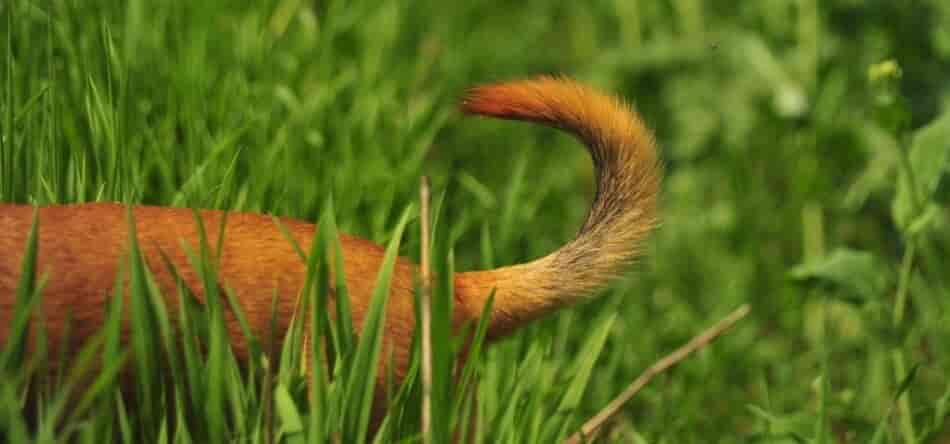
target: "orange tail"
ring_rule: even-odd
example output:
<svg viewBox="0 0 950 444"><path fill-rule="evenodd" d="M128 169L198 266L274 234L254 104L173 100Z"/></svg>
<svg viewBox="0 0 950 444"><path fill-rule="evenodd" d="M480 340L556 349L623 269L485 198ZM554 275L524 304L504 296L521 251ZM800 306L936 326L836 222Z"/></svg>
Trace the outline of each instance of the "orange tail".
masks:
<svg viewBox="0 0 950 444"><path fill-rule="evenodd" d="M577 137L588 149L597 171L597 195L577 237L551 254L528 263L490 270L457 274L456 284L459 297L471 315L478 315L491 290L496 290L489 333L496 337L546 313L578 301L605 285L639 254L642 242L657 222L656 211L660 172L653 135L635 112L621 101L569 80L560 78L542 77L538 79L482 86L472 89L462 104L462 110L467 113L505 119L533 121L566 131Z"/></svg>

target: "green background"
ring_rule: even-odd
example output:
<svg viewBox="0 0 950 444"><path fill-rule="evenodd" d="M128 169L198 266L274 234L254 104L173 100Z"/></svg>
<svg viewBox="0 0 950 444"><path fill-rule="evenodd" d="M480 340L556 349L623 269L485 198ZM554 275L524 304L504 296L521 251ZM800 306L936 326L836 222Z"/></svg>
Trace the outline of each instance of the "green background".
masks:
<svg viewBox="0 0 950 444"><path fill-rule="evenodd" d="M530 125L463 118L455 107L468 85L560 72L630 100L656 132L665 166L661 227L651 238L646 255L630 273L595 301L550 317L493 348L482 364L481 401L486 442L529 442L540 439L534 430L554 415L569 380L582 369L579 350L609 315L616 314L578 406L559 419L570 432L619 393L642 369L742 303L750 303L753 313L732 332L644 389L609 428L608 438L621 442L950 442L947 415L950 398L950 275L946 172L950 138L945 112L950 104L950 2L935 0L904 2L837 0L704 1L698 0L555 2L545 1L201 1L9 0L2 3L0 201L46 204L102 200L245 210L316 220L331 195L340 230L385 243L405 206L417 200L419 176L430 176L435 194L445 197L439 228L452 233L457 270L513 264L543 255L574 236L593 194L590 158L570 137ZM870 76L873 65L893 59L901 74ZM418 237L410 236L399 252L418 258Z"/></svg>

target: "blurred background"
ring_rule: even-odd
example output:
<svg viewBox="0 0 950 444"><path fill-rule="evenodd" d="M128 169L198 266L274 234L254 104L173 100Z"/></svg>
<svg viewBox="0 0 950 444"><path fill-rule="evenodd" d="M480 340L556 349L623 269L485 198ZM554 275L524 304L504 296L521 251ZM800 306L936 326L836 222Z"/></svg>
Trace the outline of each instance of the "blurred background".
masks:
<svg viewBox="0 0 950 444"><path fill-rule="evenodd" d="M950 104L950 1L777 0L746 2L688 0L559 2L537 0L457 2L396 0L308 1L301 0L205 1L8 0L2 3L2 149L0 201L44 203L107 200L259 211L314 220L331 194L342 230L384 243L403 208L416 199L420 175L428 175L444 204L440 228L452 231L457 270L507 265L544 255L574 236L593 195L592 167L585 151L563 134L525 124L463 118L454 107L467 86L543 74L565 74L630 100L656 132L666 168L660 230L651 238L647 256L601 299L546 319L491 350L480 390L487 418L509 418L525 435L553 412L592 326L617 314L572 424L597 412L649 364L740 304L751 303L753 315L727 336L651 384L627 406L608 434L615 442L950 442L946 419L950 392L950 308L947 209L947 119L939 120ZM409 242L402 253L417 258L418 242ZM529 442L506 434L499 441Z"/></svg>

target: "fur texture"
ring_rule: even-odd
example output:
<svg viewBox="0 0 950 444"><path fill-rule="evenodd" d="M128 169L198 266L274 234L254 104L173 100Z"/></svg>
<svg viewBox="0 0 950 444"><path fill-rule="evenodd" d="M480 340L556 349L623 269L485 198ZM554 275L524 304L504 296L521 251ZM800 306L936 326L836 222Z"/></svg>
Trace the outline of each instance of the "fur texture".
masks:
<svg viewBox="0 0 950 444"><path fill-rule="evenodd" d="M456 301L453 326L476 321L492 288L496 293L488 336L497 339L538 317L586 297L617 275L639 252L642 241L654 226L660 174L653 137L638 116L621 101L564 78L543 78L483 86L472 89L461 105L464 113L536 122L573 133L588 149L597 169L597 195L587 218L576 238L551 254L528 263L490 270L459 273L455 276ZM63 344L64 325L70 319L69 344L78 346L101 325L120 264L127 260L127 208L114 202L40 207L38 272L47 277L41 307L50 344ZM278 337L287 329L305 274L305 266L270 216L232 212L227 217L219 274L221 283L234 291L255 334L264 337L269 331L272 297L276 289ZM177 301L176 283L161 258L166 254L194 293L204 299L200 278L188 261L186 251L198 251L198 230L191 209L137 206L133 210L141 250L173 315ZM0 335L0 346L7 341L17 283L34 207L0 204ZM395 376L400 379L406 370L412 332L415 327L412 292L416 266L401 258L396 265L386 319L383 356L394 358ZM355 327L361 327L384 250L364 239L342 236L345 277L350 292ZM314 225L290 219L281 220L306 252L317 229ZM238 359L247 358L247 348L236 320L228 313L226 321ZM215 245L222 212L200 211L211 245ZM126 322L124 336L135 327ZM382 387L382 371L376 387Z"/></svg>

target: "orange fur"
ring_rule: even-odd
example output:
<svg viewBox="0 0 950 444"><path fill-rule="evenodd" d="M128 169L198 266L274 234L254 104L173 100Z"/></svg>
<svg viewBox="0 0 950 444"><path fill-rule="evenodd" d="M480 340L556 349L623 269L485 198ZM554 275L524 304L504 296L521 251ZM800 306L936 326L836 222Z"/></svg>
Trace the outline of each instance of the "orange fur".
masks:
<svg viewBox="0 0 950 444"><path fill-rule="evenodd" d="M455 277L456 300L453 326L476 320L492 288L497 291L488 334L496 339L544 314L570 304L600 288L638 254L641 241L654 226L659 172L652 135L635 113L618 100L566 79L541 78L474 88L462 104L463 112L488 116L532 121L560 128L576 135L589 149L598 171L598 194L578 237L549 255L531 262L492 270L458 273ZM47 276L41 307L50 344L61 344L66 320L71 319L70 342L79 345L101 325L120 264L126 260L128 235L125 206L106 203L40 207L38 272ZM222 285L233 290L247 315L252 331L263 338L269 331L272 296L276 289L278 337L287 329L305 274L305 266L270 216L232 212L227 217L219 273ZM162 261L162 252L171 260L193 292L204 299L200 278L191 266L182 244L197 252L198 230L191 210L137 205L133 210L141 251L173 315L177 297L176 282ZM7 341L17 281L34 210L33 206L0 205L0 308L0 346ZM412 292L415 266L403 258L396 263L386 320L383 356L394 358L395 376L400 379L406 370L412 332L415 327ZM361 327L384 251L368 241L344 235L342 241L345 277L352 301L352 313L357 330ZM280 219L306 252L315 234L315 225L291 219ZM247 347L236 320L228 313L226 321L236 355L241 360L247 359ZM201 210L210 245L215 245L222 212ZM377 382L378 400L384 376L382 371ZM124 336L134 326L125 324Z"/></svg>

